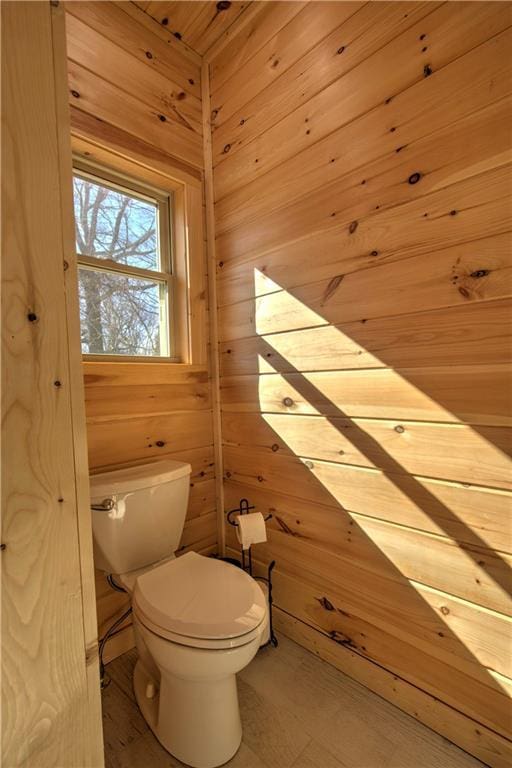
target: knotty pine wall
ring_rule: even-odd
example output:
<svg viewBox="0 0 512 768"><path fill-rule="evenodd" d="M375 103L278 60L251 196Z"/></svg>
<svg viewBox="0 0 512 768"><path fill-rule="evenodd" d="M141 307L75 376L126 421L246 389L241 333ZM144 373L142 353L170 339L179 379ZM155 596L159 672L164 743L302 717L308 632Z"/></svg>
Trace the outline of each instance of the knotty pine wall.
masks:
<svg viewBox="0 0 512 768"><path fill-rule="evenodd" d="M131 3L97 2L71 2L66 4L69 88L73 133L79 147L81 138L96 140L119 153L146 163L151 168L173 167L195 179L201 179L203 166L200 58ZM209 552L216 550L216 512L211 400L208 365L174 366L160 363L84 362L84 371L90 470L94 472L166 457L190 462L192 466L190 501L181 548ZM109 587L103 574L97 572L96 585L99 631L100 637L129 604L129 600ZM128 626L107 645L105 659L110 659L133 644L132 633ZM206 303L206 257L201 271L204 275L203 299Z"/></svg>
<svg viewBox="0 0 512 768"><path fill-rule="evenodd" d="M268 543L255 548L260 567L276 558L277 627L494 767L507 765L510 754L510 692L512 672L510 637L510 382L506 376L510 350L511 245L510 229L511 7L509 3L363 2L264 3L210 65L217 273L226 509L246 495L262 512L272 512ZM231 527L227 526L228 543L235 547Z"/></svg>

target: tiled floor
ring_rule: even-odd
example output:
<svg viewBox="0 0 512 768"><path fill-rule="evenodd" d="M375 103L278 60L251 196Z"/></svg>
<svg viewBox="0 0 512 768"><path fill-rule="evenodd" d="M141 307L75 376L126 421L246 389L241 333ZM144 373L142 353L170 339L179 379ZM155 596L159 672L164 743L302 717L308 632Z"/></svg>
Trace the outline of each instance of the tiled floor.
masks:
<svg viewBox="0 0 512 768"><path fill-rule="evenodd" d="M281 635L278 649L265 648L239 676L239 694L244 733L243 742L236 756L226 765L230 768L482 768L482 764L399 710ZM134 699L131 676L135 660L135 651L130 651L106 667L112 683L103 691L103 709L106 768L176 768L182 765L159 745L140 714Z"/></svg>

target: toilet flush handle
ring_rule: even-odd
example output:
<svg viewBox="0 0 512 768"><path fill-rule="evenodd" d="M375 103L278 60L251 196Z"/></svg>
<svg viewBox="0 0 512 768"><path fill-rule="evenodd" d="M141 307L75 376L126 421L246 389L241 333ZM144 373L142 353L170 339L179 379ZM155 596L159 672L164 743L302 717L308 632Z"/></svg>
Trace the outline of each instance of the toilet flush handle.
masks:
<svg viewBox="0 0 512 768"><path fill-rule="evenodd" d="M91 504L91 509L95 511L109 511L113 509L115 505L114 499L110 498L105 498L102 502L95 504Z"/></svg>

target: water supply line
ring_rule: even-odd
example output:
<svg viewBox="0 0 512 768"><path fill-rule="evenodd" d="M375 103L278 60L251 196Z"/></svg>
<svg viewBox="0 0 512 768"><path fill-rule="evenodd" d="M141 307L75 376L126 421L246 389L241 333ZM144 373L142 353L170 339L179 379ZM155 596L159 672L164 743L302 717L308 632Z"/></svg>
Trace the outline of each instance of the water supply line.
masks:
<svg viewBox="0 0 512 768"><path fill-rule="evenodd" d="M123 614L120 618L115 621L109 628L100 641L99 648L100 685L102 690L110 684L110 679L106 674L103 659L104 648L108 639L114 634L117 629L133 611L131 605ZM112 575L113 574L107 574L107 581L110 587L116 591L126 593L126 591L123 587L116 583Z"/></svg>

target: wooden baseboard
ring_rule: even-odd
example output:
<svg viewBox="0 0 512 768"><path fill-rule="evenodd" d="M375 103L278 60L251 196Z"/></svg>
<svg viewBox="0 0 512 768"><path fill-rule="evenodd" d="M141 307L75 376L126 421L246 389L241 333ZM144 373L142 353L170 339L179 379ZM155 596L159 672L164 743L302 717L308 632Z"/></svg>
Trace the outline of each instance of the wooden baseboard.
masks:
<svg viewBox="0 0 512 768"><path fill-rule="evenodd" d="M274 625L277 630L363 685L446 738L461 748L493 768L509 768L512 763L512 743L422 690L395 675L364 657L337 643L327 635L274 606Z"/></svg>

